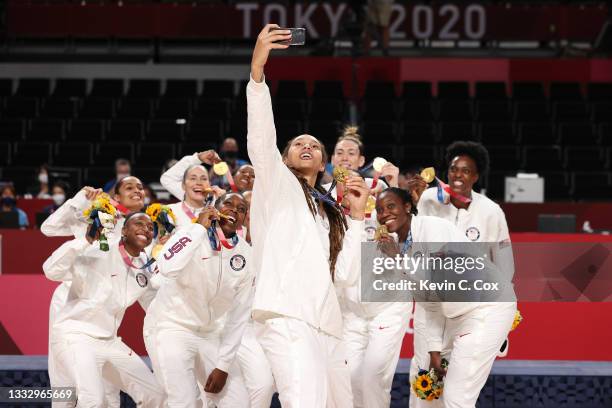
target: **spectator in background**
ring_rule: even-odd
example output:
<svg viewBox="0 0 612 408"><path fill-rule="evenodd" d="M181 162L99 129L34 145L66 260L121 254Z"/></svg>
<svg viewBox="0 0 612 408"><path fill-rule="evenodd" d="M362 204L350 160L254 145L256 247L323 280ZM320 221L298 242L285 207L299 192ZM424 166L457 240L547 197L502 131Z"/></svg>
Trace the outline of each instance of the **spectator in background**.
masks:
<svg viewBox="0 0 612 408"><path fill-rule="evenodd" d="M147 206L151 204L159 202L158 198L156 194L151 188L149 185L145 184L143 186L145 195L144 200L144 205Z"/></svg>
<svg viewBox="0 0 612 408"><path fill-rule="evenodd" d="M69 186L66 182L62 181L58 181L53 184L51 191L51 199L53 200L53 204L42 209L43 213L51 214L57 210L66 200L66 198L69 194Z"/></svg>
<svg viewBox="0 0 612 408"><path fill-rule="evenodd" d="M242 166L249 163L248 161L238 158L239 148L237 141L233 138L229 137L223 141L219 150L219 157L228 164L232 175ZM227 190L229 185L226 176L221 177L215 174L211 168L209 177L211 185L217 185Z"/></svg>
<svg viewBox="0 0 612 408"><path fill-rule="evenodd" d="M49 179L48 168L47 164L43 164L38 167L32 184L27 187L25 198L51 199L51 196L49 190Z"/></svg>
<svg viewBox="0 0 612 408"><path fill-rule="evenodd" d="M378 43L382 48L383 55L388 56L390 35L389 28L390 18L394 0L368 0L367 11L364 33L364 51L366 55L369 51L371 41L373 37L377 39Z"/></svg>
<svg viewBox="0 0 612 408"><path fill-rule="evenodd" d="M112 191L117 181L123 178L131 175L131 166L129 160L122 158L120 158L115 161L115 166L116 178L106 183L103 188L103 191L108 193Z"/></svg>
<svg viewBox="0 0 612 408"><path fill-rule="evenodd" d="M25 212L17 207L16 196L16 192L15 188L11 185L7 185L3 187L0 196L0 211L5 212L16 212L18 215L19 226L22 230L29 226L28 218Z"/></svg>

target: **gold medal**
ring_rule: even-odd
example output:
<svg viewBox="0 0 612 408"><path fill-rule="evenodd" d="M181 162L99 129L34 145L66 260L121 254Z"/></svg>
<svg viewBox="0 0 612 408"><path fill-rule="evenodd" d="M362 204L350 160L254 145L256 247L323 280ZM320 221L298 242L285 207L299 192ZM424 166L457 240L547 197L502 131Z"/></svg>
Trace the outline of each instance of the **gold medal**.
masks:
<svg viewBox="0 0 612 408"><path fill-rule="evenodd" d="M386 225L379 225L375 232L374 236L374 240L377 241L378 241L383 237L388 235L389 233L387 228Z"/></svg>
<svg viewBox="0 0 612 408"><path fill-rule="evenodd" d="M435 178L435 170L432 166L427 168L423 169L420 174L420 175L424 180L428 184L432 182Z"/></svg>
<svg viewBox="0 0 612 408"><path fill-rule="evenodd" d="M348 170L347 169L343 167L338 166L333 168L333 178L339 183L344 183L349 174Z"/></svg>
<svg viewBox="0 0 612 408"><path fill-rule="evenodd" d="M373 161L373 169L377 172L381 172L385 164L387 164L387 160L381 157L376 157Z"/></svg>
<svg viewBox="0 0 612 408"><path fill-rule="evenodd" d="M219 162L213 165L213 172L218 175L221 176L225 175L229 170L229 167L226 162Z"/></svg>
<svg viewBox="0 0 612 408"><path fill-rule="evenodd" d="M161 244L156 244L153 248L151 254L152 258L158 259L158 255L160 254L162 249L163 249L163 245Z"/></svg>
<svg viewBox="0 0 612 408"><path fill-rule="evenodd" d="M376 204L376 200L374 196L370 195L367 200L365 211L366 214L371 214L372 212L375 208Z"/></svg>

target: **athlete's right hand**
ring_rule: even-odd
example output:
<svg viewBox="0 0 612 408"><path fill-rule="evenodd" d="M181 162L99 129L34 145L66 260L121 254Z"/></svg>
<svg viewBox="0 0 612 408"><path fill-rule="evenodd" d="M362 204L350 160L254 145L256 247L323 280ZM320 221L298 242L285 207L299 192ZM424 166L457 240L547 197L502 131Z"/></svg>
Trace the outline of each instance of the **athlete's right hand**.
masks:
<svg viewBox="0 0 612 408"><path fill-rule="evenodd" d="M444 377L446 374L446 369L442 368L442 362L441 353L438 351L431 351L429 352L430 356L430 368L434 368L438 377Z"/></svg>
<svg viewBox="0 0 612 408"><path fill-rule="evenodd" d="M263 71L271 50L274 49L286 49L290 45L277 43L280 41L287 41L291 39L291 35L289 30L271 30L275 28L279 28L279 26L275 24L267 24L259 34L257 40L253 53L251 64L251 75L256 82L261 82L263 79Z"/></svg>
<svg viewBox="0 0 612 408"><path fill-rule="evenodd" d="M88 186L86 186L81 189L85 192L85 198L86 196L87 200L91 201L95 199L100 195L103 193L102 189L98 189Z"/></svg>
<svg viewBox="0 0 612 408"><path fill-rule="evenodd" d="M215 164L221 161L221 159L215 150L211 149L212 150L203 151L198 153L198 158L201 162L206 164L210 166Z"/></svg>
<svg viewBox="0 0 612 408"><path fill-rule="evenodd" d="M414 175L416 176L411 177L407 182L408 189L411 195L412 199L414 205L416 205L424 191L428 188L428 185L423 178L419 175Z"/></svg>
<svg viewBox="0 0 612 408"><path fill-rule="evenodd" d="M206 228L210 228L213 220L218 220L219 218L217 212L217 211L214 207L210 206L208 206L200 213L196 222Z"/></svg>

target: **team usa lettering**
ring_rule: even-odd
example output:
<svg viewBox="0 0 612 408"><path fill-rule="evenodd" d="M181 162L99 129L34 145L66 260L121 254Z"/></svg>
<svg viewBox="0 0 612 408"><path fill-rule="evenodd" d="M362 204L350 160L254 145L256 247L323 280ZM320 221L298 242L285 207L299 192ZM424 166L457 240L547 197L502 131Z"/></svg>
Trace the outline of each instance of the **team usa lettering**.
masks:
<svg viewBox="0 0 612 408"><path fill-rule="evenodd" d="M165 260L170 260L174 255L179 253L186 246L188 242L192 242L191 238L185 237L181 237L164 255Z"/></svg>

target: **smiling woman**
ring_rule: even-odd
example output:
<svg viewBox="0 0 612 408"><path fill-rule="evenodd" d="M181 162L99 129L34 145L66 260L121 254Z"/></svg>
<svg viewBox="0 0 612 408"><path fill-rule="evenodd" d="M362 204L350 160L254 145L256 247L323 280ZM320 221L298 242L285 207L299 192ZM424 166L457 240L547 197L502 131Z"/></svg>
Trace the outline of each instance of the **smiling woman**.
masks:
<svg viewBox="0 0 612 408"><path fill-rule="evenodd" d="M342 212L319 184L327 157L324 148L315 136L300 135L290 141L281 155L276 146L276 135L269 89L264 81L264 68L271 49L284 49L289 47L278 42L291 39L289 30L279 30L277 25L269 24L259 34L251 63L251 79L247 87L248 123L248 151L257 175L254 183L250 218L255 270L259 272L253 306L253 319L264 324L258 339L267 357L276 381L281 403L285 407L352 406L349 371L346 365L344 346L342 342L342 317L334 285L350 285L357 279L360 257L360 245L368 189L359 176L348 176L345 183L352 218L345 221Z"/></svg>

